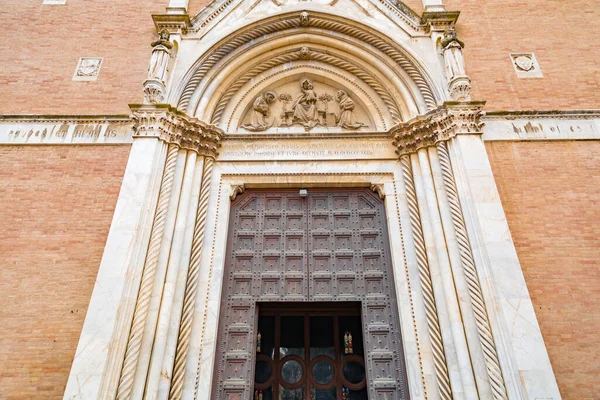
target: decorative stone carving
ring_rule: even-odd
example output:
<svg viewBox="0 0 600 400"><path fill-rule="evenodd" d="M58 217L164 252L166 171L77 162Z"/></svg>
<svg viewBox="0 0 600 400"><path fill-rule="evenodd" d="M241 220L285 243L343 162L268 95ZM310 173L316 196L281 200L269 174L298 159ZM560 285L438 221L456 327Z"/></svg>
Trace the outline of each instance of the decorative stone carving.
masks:
<svg viewBox="0 0 600 400"><path fill-rule="evenodd" d="M464 59L462 51L464 43L458 39L454 27L451 25L449 29L445 31L440 43L443 49L442 53L444 58L445 68L445 73L448 80L448 89L453 100L470 101L470 90L471 88L470 79L466 76Z"/></svg>
<svg viewBox="0 0 600 400"><path fill-rule="evenodd" d="M300 15L300 25L303 26L308 26L308 25L310 21L310 17L308 12L302 12Z"/></svg>
<svg viewBox="0 0 600 400"><path fill-rule="evenodd" d="M245 187L242 183L241 185L232 185L232 188L230 196L230 200L233 201L237 198L238 195L243 193L245 191Z"/></svg>
<svg viewBox="0 0 600 400"><path fill-rule="evenodd" d="M132 112L131 118L134 123L134 136L143 136L156 137L166 142L175 144L181 148L194 151L200 155L206 156L215 157L224 135L223 131L213 125L209 125L195 118L190 118L184 113L176 110L167 105L130 105Z"/></svg>
<svg viewBox="0 0 600 400"><path fill-rule="evenodd" d="M397 147L396 151L398 155L413 153L422 148L434 146L439 142L446 141L459 134L483 134L482 128L484 124L481 119L484 114L482 110L485 102L478 101L476 102L447 102L442 106L422 116L417 117L405 123L397 125L391 129L390 133L394 140L393 144Z"/></svg>
<svg viewBox="0 0 600 400"><path fill-rule="evenodd" d="M367 125L365 123L357 122L356 105L345 90L338 90L335 96L329 93L317 93L311 79L305 78L300 81L300 93L295 96L289 93L281 93L278 97L274 91L267 91L255 99L251 108L244 119L245 123L239 127L254 132L265 131L272 128L299 126L303 127L305 131L309 131L317 126L324 127L338 127L350 130L356 130ZM279 122L275 117L271 117L271 104L278 100L282 103ZM340 112L330 109L329 105L335 98Z"/></svg>
<svg viewBox="0 0 600 400"><path fill-rule="evenodd" d="M299 52L300 57L299 58L303 60L309 60L311 57L311 52L309 48L307 47L302 47Z"/></svg>
<svg viewBox="0 0 600 400"><path fill-rule="evenodd" d="M336 100L339 104L340 112L339 116L336 122L337 126L341 127L345 129L357 129L364 125L362 123L358 123L354 113L355 105L352 99L348 96L346 92L341 90L336 93Z"/></svg>
<svg viewBox="0 0 600 400"><path fill-rule="evenodd" d="M164 28L159 34L159 39L151 44L153 48L149 66L147 79L144 84L145 102L153 104L159 103L163 101L168 70L173 45L169 40L171 34Z"/></svg>
<svg viewBox="0 0 600 400"><path fill-rule="evenodd" d="M100 69L104 58L98 58L82 57L79 61L74 74L73 80L80 81L89 81L96 80L99 74Z"/></svg>
<svg viewBox="0 0 600 400"><path fill-rule="evenodd" d="M270 110L270 104L274 102L277 98L276 92L269 91L262 94L256 98L253 104L250 123L242 126L244 128L250 131L265 131L273 125L274 120L268 121L271 115Z"/></svg>
<svg viewBox="0 0 600 400"><path fill-rule="evenodd" d="M511 53L510 56L516 73L519 78L542 78L543 76L541 70L533 53Z"/></svg>
<svg viewBox="0 0 600 400"><path fill-rule="evenodd" d="M310 79L303 79L300 85L302 93L297 97L295 102L292 107L293 111L293 123L299 123L303 125L306 130L310 130L320 122L316 102L317 104L318 97L314 89L314 85Z"/></svg>
<svg viewBox="0 0 600 400"><path fill-rule="evenodd" d="M384 186L383 184L372 184L370 187L371 190L376 193L382 200L385 199L385 195Z"/></svg>

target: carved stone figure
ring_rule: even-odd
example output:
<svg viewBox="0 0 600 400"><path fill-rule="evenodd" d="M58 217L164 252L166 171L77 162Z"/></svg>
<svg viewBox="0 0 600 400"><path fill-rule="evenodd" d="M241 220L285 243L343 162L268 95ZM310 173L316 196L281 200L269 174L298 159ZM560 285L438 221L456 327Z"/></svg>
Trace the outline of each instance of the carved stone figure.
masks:
<svg viewBox="0 0 600 400"><path fill-rule="evenodd" d="M251 114L250 124L241 125L242 127L250 131L264 131L268 129L272 126L274 121L269 122L268 119L271 115L270 110L270 104L274 102L277 97L276 93L272 91L269 91L262 94L256 98L253 104L253 108Z"/></svg>
<svg viewBox="0 0 600 400"><path fill-rule="evenodd" d="M304 126L306 130L308 130L314 127L320 122L318 113L317 104L318 97L314 90L314 86L311 80L305 78L301 83L301 93L296 100L292 108L293 110L293 123L299 123Z"/></svg>
<svg viewBox="0 0 600 400"><path fill-rule="evenodd" d="M309 60L311 57L311 52L309 48L307 47L302 47L299 52L300 58L300 59L305 60Z"/></svg>
<svg viewBox="0 0 600 400"><path fill-rule="evenodd" d="M464 44L457 37L456 30L452 26L445 32L441 41L441 45L443 49L443 53L446 76L448 80L448 88L450 96L453 100L466 101L470 101L470 91L471 87L470 80L466 75L464 59L462 51Z"/></svg>
<svg viewBox="0 0 600 400"><path fill-rule="evenodd" d="M164 84L165 84L170 55L170 51L174 45L169 41L170 37L168 30L162 30L159 35L159 40L152 43L153 49L148 71L148 79L152 79L157 80Z"/></svg>
<svg viewBox="0 0 600 400"><path fill-rule="evenodd" d="M307 26L309 23L309 19L310 17L308 13L306 12L302 12L300 15L300 25L303 26Z"/></svg>
<svg viewBox="0 0 600 400"><path fill-rule="evenodd" d="M456 77L466 75L465 71L464 58L462 52L464 45L464 43L458 39L455 28L451 27L445 31L441 43L443 49L443 53L447 79L451 80Z"/></svg>
<svg viewBox="0 0 600 400"><path fill-rule="evenodd" d="M364 125L363 123L358 123L354 114L355 104L353 100L349 97L345 91L339 90L336 94L336 100L338 103L340 111L340 114L336 122L337 126L341 127L345 129L357 129Z"/></svg>

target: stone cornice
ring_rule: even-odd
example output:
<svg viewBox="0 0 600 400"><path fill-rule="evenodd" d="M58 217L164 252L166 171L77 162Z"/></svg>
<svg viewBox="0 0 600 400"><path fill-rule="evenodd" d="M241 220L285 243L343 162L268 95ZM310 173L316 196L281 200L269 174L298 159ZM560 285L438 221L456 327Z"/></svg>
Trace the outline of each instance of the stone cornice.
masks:
<svg viewBox="0 0 600 400"><path fill-rule="evenodd" d="M439 142L448 140L459 134L482 134L483 124L480 119L484 114L482 110L485 102L455 102L446 102L438 108L404 123L394 126L390 131L394 144L397 148L396 152L399 156L416 152L418 149L434 146Z"/></svg>
<svg viewBox="0 0 600 400"><path fill-rule="evenodd" d="M434 31L444 31L453 24L455 24L460 14L460 11L431 11L427 12L424 12L421 19L421 23L425 26L427 32Z"/></svg>
<svg viewBox="0 0 600 400"><path fill-rule="evenodd" d="M218 148L220 147L224 135L223 131L213 125L209 125L195 118L190 117L167 104L145 105L135 104L131 104L134 137L156 137L168 143L172 143L176 144L183 149L191 150L205 156L216 157Z"/></svg>
<svg viewBox="0 0 600 400"><path fill-rule="evenodd" d="M171 34L186 34L191 27L191 23L189 15L187 14L153 14L152 16L155 26L157 33L165 29Z"/></svg>

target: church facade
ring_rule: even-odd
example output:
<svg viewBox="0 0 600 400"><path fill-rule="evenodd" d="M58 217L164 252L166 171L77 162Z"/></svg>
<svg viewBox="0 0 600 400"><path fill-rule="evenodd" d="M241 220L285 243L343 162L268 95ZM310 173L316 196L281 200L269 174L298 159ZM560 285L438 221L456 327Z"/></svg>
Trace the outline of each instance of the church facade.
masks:
<svg viewBox="0 0 600 400"><path fill-rule="evenodd" d="M561 11L515 1L505 7L460 0L229 0L209 2L178 0L92 5L72 0L40 0L34 5L12 4L6 19L28 7L28 18L59 33L39 50L48 61L33 69L21 69L29 42L21 36L6 62L6 109L0 117L0 161L4 165L6 238L0 240L4 261L3 371L0 397L86 399L397 399L591 399L599 397L599 233L600 66L583 38L551 44L542 28ZM561 75L567 50L578 52L570 74ZM72 18L94 18L77 34ZM585 4L576 13L598 15L598 5ZM526 16L535 23L524 27L510 18ZM528 31L529 37L502 31L508 27ZM33 42L42 43L42 35L32 31ZM66 76L60 61L73 67Z"/></svg>

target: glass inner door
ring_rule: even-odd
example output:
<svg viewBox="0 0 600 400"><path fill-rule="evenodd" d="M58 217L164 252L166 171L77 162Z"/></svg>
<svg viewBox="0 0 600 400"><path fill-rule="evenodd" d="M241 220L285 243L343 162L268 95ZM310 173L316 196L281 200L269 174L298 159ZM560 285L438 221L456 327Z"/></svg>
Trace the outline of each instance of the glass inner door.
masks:
<svg viewBox="0 0 600 400"><path fill-rule="evenodd" d="M254 380L254 400L360 400L367 399L367 394L360 303L349 302L318 303L308 306L304 303L259 303L259 315L256 336L256 358Z"/></svg>

